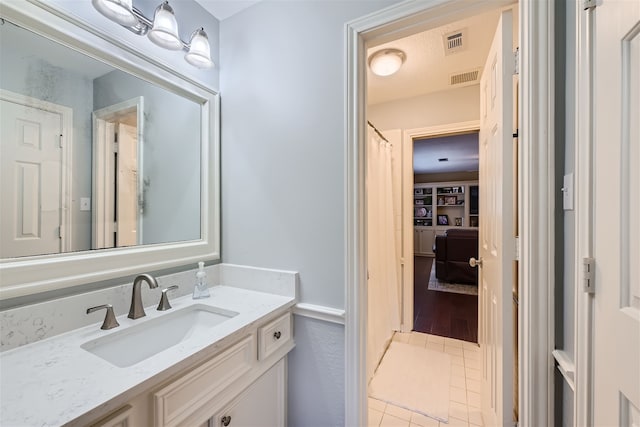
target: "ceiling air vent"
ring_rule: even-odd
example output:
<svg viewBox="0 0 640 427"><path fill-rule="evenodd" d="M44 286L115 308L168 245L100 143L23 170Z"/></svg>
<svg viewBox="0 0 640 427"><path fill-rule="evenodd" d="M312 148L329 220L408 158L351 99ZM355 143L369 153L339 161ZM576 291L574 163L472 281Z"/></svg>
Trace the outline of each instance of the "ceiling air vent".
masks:
<svg viewBox="0 0 640 427"><path fill-rule="evenodd" d="M459 30L445 34L443 36L444 49L445 55L449 55L466 49L467 43L467 29L466 28Z"/></svg>
<svg viewBox="0 0 640 427"><path fill-rule="evenodd" d="M479 77L479 69L476 69L468 71L452 74L450 76L450 80L449 84L453 86L454 85L458 86L459 85L466 85L477 84Z"/></svg>

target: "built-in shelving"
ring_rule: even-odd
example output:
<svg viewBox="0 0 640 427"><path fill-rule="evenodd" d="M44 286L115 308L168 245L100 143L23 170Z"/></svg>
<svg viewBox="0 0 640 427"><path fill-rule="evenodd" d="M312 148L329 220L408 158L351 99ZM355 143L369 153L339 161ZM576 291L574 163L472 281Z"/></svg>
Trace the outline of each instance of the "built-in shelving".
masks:
<svg viewBox="0 0 640 427"><path fill-rule="evenodd" d="M445 230L455 227L463 227L470 228L479 226L479 207L478 203L479 187L477 181L465 181L463 182L431 183L418 183L414 185L414 252L419 255L433 255L433 242L437 234L442 234Z"/></svg>

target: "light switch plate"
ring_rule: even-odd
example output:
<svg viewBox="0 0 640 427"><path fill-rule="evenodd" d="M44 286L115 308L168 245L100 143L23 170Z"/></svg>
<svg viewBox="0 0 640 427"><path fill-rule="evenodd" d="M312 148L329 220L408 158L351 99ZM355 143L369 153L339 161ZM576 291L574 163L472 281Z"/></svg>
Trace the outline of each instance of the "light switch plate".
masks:
<svg viewBox="0 0 640 427"><path fill-rule="evenodd" d="M573 201L574 197L573 184L573 173L569 173L571 174L564 175L563 187L562 192L563 190L563 210L573 210Z"/></svg>
<svg viewBox="0 0 640 427"><path fill-rule="evenodd" d="M80 199L80 211L90 211L91 201L92 200L88 197L83 197L81 198Z"/></svg>

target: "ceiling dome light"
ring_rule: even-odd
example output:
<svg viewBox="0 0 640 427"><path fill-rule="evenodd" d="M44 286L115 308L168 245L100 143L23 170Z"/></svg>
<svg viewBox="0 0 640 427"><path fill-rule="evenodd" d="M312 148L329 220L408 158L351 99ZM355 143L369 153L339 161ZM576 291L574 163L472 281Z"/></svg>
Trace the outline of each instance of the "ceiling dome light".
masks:
<svg viewBox="0 0 640 427"><path fill-rule="evenodd" d="M132 0L92 0L92 3L95 9L111 20L124 26L131 27L136 25L138 21L133 12Z"/></svg>
<svg viewBox="0 0 640 427"><path fill-rule="evenodd" d="M207 34L202 27L193 32L189 45L189 49L185 56L185 60L192 65L198 68L210 68L215 65L211 59L210 47Z"/></svg>
<svg viewBox="0 0 640 427"><path fill-rule="evenodd" d="M373 73L379 76L388 76L397 72L401 67L406 58L406 54L402 51L397 49L383 49L376 52L369 57L369 67Z"/></svg>
<svg viewBox="0 0 640 427"><path fill-rule="evenodd" d="M176 19L172 8L169 6L168 1L166 1L156 8L152 29L148 32L148 38L157 45L170 50L178 50L182 49L182 42L178 34L178 28Z"/></svg>

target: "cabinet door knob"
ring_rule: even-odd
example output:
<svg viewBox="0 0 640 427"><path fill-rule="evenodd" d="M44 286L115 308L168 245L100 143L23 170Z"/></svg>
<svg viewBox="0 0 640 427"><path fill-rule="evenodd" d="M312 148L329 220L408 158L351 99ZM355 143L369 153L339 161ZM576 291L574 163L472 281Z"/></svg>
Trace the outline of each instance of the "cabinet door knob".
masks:
<svg viewBox="0 0 640 427"><path fill-rule="evenodd" d="M276 340L279 339L280 339L281 335L281 332L279 331L275 331L273 335Z"/></svg>
<svg viewBox="0 0 640 427"><path fill-rule="evenodd" d="M223 416L221 420L221 424L226 427L229 426L229 425L231 421L231 416Z"/></svg>

